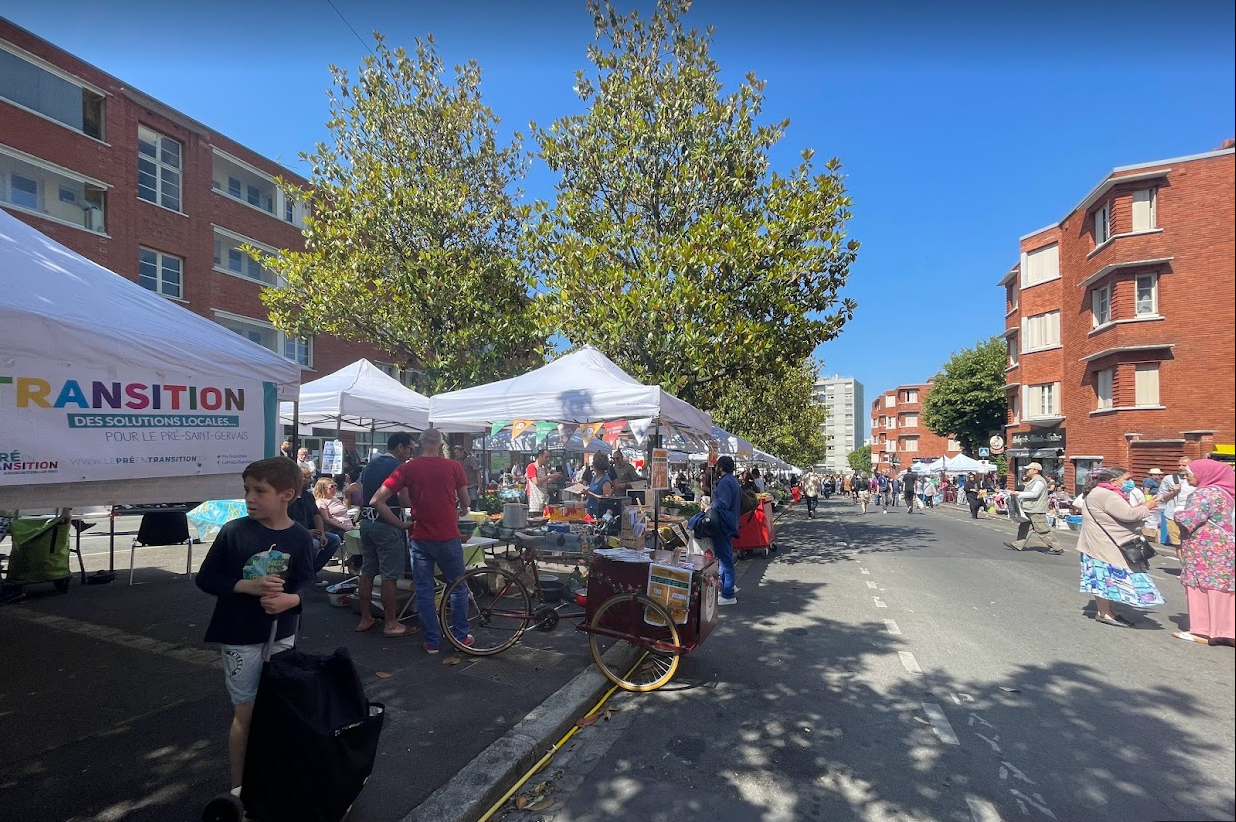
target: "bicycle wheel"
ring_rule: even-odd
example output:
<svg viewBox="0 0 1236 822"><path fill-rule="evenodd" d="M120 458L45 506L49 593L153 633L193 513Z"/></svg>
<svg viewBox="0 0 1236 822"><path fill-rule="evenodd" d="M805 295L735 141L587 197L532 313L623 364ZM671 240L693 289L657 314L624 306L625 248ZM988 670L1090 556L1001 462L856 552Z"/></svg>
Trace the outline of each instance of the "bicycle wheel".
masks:
<svg viewBox="0 0 1236 822"><path fill-rule="evenodd" d="M595 663L606 678L623 689L634 692L650 692L669 682L678 668L680 639L677 629L665 607L641 594L629 593L612 596L603 603L592 619L588 633L590 651ZM603 655L612 648L623 644L644 650L648 653L630 671L630 661L625 654L619 659L606 660ZM645 624L646 614L665 625L658 627ZM658 639L649 639L636 632L655 635Z"/></svg>
<svg viewBox="0 0 1236 822"><path fill-rule="evenodd" d="M475 568L467 571L448 586L439 605L438 614L443 637L456 649L469 655L488 656L504 651L520 639L533 618L532 600L526 588L516 575L499 568ZM452 595L461 589L466 592L468 630L474 641L471 645L464 645L456 638L450 628Z"/></svg>

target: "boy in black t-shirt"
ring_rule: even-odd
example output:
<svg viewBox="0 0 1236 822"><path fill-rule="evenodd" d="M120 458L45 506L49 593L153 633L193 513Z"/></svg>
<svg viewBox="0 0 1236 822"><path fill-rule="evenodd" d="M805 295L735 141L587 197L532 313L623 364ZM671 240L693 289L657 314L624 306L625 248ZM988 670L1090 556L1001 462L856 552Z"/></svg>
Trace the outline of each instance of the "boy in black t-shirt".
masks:
<svg viewBox="0 0 1236 822"><path fill-rule="evenodd" d="M301 472L296 463L282 456L251 463L243 473L247 516L224 524L195 577L198 587L218 598L204 640L221 644L226 686L235 708L229 732L229 759L233 794L239 793L249 729L262 666L263 646L269 641L272 624L278 622L272 654L294 646L297 613L301 611L300 591L314 582L311 533L288 517L288 506L301 487ZM286 557L274 560L274 566L285 568L277 573L261 573L271 556L256 557L266 552L278 552Z"/></svg>

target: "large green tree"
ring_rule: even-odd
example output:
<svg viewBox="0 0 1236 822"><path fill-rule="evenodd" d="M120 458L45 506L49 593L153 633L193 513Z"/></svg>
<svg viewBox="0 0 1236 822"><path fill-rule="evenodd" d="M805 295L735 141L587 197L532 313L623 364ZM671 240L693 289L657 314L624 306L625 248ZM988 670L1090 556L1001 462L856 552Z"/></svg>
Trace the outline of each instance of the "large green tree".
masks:
<svg viewBox="0 0 1236 822"><path fill-rule="evenodd" d="M968 455L975 455L978 448L984 446L993 432L1000 431L1006 420L1007 402L1004 389L1007 350L1004 338L995 337L953 355L933 381L931 389L923 401L921 422L937 436L954 436Z"/></svg>
<svg viewBox="0 0 1236 822"><path fill-rule="evenodd" d="M618 13L606 0L588 0L598 36L587 52L594 71L577 73L575 88L586 110L534 129L540 156L559 177L554 204L538 203L523 241L527 257L544 278L543 306L549 329L576 344L593 343L632 373L708 410L723 409L727 394L744 391L762 373L784 374L784 363L801 363L821 343L836 336L856 306L839 295L859 246L845 235L851 205L836 158L817 169L812 148L801 151L801 161L784 174L771 168L770 153L785 133L789 121L763 122L764 82L749 74L731 91L723 91L719 66L708 54L713 33L683 27L689 0L659 0L651 17Z"/></svg>
<svg viewBox="0 0 1236 822"><path fill-rule="evenodd" d="M712 411L714 419L722 428L750 440L758 448L796 465L810 465L822 460L826 452L826 441L821 427L825 421L825 408L814 401L812 390L819 369L813 360L805 360L797 367L791 365L776 370L757 373L743 383L740 389L722 393Z"/></svg>
<svg viewBox="0 0 1236 822"><path fill-rule="evenodd" d="M377 46L354 77L332 65L334 88L328 93L330 140L303 157L312 165L311 187L294 193L310 202L305 228L306 251L285 251L265 261L285 282L262 295L278 328L295 335L328 334L369 343L389 352L399 363L422 371L421 387L431 393L506 377L539 359L542 340L530 309L534 279L518 261L516 242L526 211L516 204L517 186L528 166L518 133L504 146L496 134L499 120L480 98L481 69L474 61L457 67L449 77L432 39L417 40L414 53L388 47L377 33Z"/></svg>
<svg viewBox="0 0 1236 822"><path fill-rule="evenodd" d="M871 449L871 445L864 445L859 448L847 454L847 461L852 470L857 474L860 473L872 474Z"/></svg>

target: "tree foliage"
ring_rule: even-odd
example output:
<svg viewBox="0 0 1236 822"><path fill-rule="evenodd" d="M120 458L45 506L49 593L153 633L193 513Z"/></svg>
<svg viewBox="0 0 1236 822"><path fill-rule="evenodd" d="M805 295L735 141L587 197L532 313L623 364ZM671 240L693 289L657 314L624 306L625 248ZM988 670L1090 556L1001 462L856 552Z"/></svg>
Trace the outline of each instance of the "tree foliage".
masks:
<svg viewBox="0 0 1236 822"><path fill-rule="evenodd" d="M822 460L826 452L826 441L821 427L825 421L825 409L814 401L812 387L818 375L816 362L805 359L798 367L782 367L776 371L756 374L745 380L739 389L721 394L712 412L715 422L725 430L748 439L758 448L796 465L812 465Z"/></svg>
<svg viewBox="0 0 1236 822"><path fill-rule="evenodd" d="M377 33L377 47L352 79L346 71L331 65L334 87L329 93L331 141L302 156L312 167L310 189L294 193L313 202L305 221L306 251L285 251L262 260L287 284L262 293L276 327L296 336L326 333L367 343L389 352L399 364L423 371L422 387L433 392L507 377L536 360L542 346L530 308L533 279L518 262L516 240L527 211L517 207L515 187L528 166L518 133L508 145L500 145L496 132L499 120L480 98L481 70L474 61L455 68L450 79L431 39L417 40L414 54L388 47Z"/></svg>
<svg viewBox="0 0 1236 822"><path fill-rule="evenodd" d="M953 355L936 378L922 404L922 423L938 436L953 436L960 444L964 452L972 456L986 443L993 432L1000 431L1006 419L1007 402L1004 390L1007 350L1004 338L995 337Z"/></svg>
<svg viewBox="0 0 1236 822"><path fill-rule="evenodd" d="M838 159L829 160L817 171L811 149L802 150L802 161L785 175L770 168L770 152L783 136L789 120L762 124L764 83L749 73L732 92L723 93L718 64L708 55L712 32L683 28L690 0L659 0L653 16L619 15L608 0L588 0L598 39L587 51L594 71L577 73L575 88L587 111L533 129L541 157L559 177L554 204L538 203L524 241L525 254L544 279L544 312L550 329L576 344L593 343L638 378L655 383L690 402L736 420L732 393L752 393L748 383L762 374L786 375L785 363L801 363L851 317L856 304L838 296L859 246L844 233L851 209Z"/></svg>
<svg viewBox="0 0 1236 822"><path fill-rule="evenodd" d="M872 474L871 445L863 445L862 447L850 452L847 456L847 462L856 474L863 473Z"/></svg>

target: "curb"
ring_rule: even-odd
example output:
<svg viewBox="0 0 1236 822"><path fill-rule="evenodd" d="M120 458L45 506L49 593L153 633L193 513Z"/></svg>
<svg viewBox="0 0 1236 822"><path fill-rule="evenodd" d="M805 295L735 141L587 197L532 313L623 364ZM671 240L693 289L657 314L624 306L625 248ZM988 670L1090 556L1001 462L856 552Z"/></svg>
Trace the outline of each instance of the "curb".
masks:
<svg viewBox="0 0 1236 822"><path fill-rule="evenodd" d="M402 818L401 822L480 822L482 816L509 788L515 781L535 765L601 697L612 685L595 666L589 666L533 710L501 738L484 750L450 780ZM627 656L633 661L637 649L616 646L606 653L607 662Z"/></svg>

